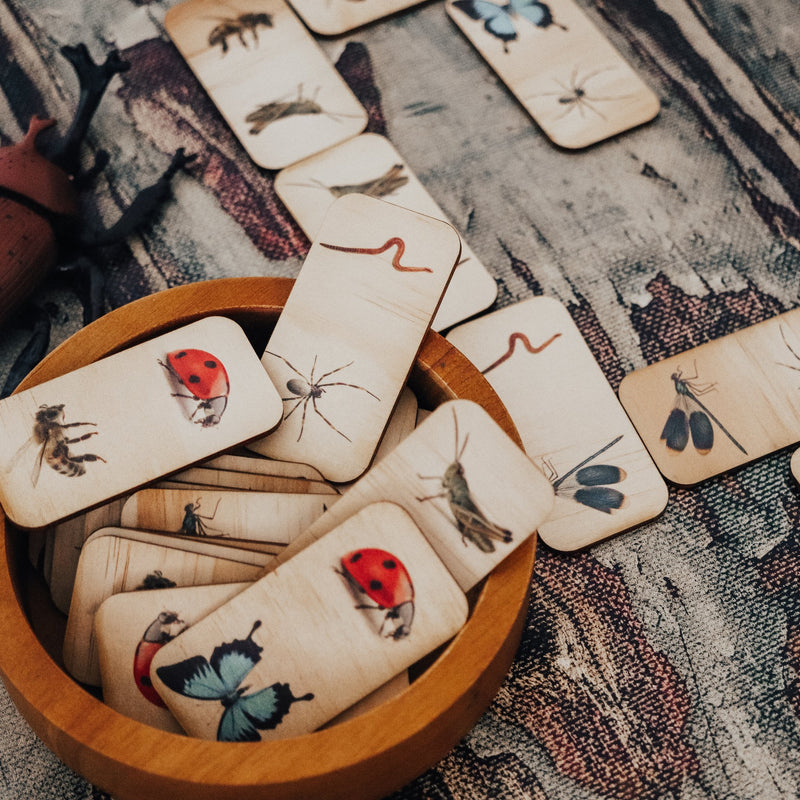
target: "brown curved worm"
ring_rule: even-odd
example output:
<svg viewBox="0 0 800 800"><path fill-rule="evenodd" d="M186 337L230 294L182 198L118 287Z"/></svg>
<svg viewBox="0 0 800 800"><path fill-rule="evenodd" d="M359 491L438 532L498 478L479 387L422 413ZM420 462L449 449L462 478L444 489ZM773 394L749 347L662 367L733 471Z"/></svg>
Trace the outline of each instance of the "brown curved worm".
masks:
<svg viewBox="0 0 800 800"><path fill-rule="evenodd" d="M545 349L557 338L561 336L561 333L556 333L538 347L532 346L528 338L525 334L518 332L513 332L509 337L509 343L507 351L501 357L488 367L482 370L482 374L486 374L491 370L509 359L516 349L516 343L520 342L530 354L535 354L540 353Z"/></svg>
<svg viewBox="0 0 800 800"><path fill-rule="evenodd" d="M426 272L433 273L432 269L428 267L418 267L402 265L400 261L405 251L405 244L402 238L398 237L392 237L385 242L382 246L375 248L347 247L324 243L319 243L324 247L334 250L348 253L376 255L385 252L391 248L396 246L397 250L392 260L392 265L394 269L403 272Z"/></svg>

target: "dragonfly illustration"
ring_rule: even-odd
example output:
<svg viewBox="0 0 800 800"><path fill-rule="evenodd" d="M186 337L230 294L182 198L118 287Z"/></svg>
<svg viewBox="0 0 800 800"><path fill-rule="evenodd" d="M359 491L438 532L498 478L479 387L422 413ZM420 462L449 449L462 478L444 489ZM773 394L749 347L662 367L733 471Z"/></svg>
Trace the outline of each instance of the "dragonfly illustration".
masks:
<svg viewBox="0 0 800 800"><path fill-rule="evenodd" d="M706 405L698 398L715 390L716 384L702 384L697 382L698 375L695 362L695 376L685 378L680 368L670 376L676 391L676 400L659 438L665 441L667 448L675 452L684 452L690 437L695 448L700 455L707 455L711 450L715 441L712 421L744 455L748 453Z"/></svg>

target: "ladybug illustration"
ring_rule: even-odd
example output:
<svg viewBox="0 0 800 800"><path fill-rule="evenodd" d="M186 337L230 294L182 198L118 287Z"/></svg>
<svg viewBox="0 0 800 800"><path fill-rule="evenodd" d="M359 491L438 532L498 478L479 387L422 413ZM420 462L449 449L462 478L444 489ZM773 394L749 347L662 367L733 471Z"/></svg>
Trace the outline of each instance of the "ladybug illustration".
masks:
<svg viewBox="0 0 800 800"><path fill-rule="evenodd" d="M403 563L394 555L384 550L376 548L363 548L348 553L341 558L342 575L356 598L365 595L378 605L359 604L355 608L376 609L387 612L380 629L380 635L397 640L407 637L410 633L414 614L414 588L409 574Z"/></svg>
<svg viewBox="0 0 800 800"><path fill-rule="evenodd" d="M173 639L186 626L177 613L172 611L163 611L158 616L147 628L135 651L133 667L134 676L137 687L143 696L154 705L161 707L167 707L153 687L150 675L150 666L155 655L165 644ZM180 630L173 629L177 625L182 626Z"/></svg>
<svg viewBox="0 0 800 800"><path fill-rule="evenodd" d="M169 184L175 173L194 158L179 149L158 182L142 190L116 223L107 229L90 230L88 225L81 225L79 193L88 188L109 161L108 152L100 150L96 153L94 165L85 170L81 167L81 151L91 120L111 78L131 66L112 50L103 63L94 63L85 45L63 47L61 52L74 68L80 84L80 97L73 121L65 135L40 153L36 147L37 136L56 121L33 116L27 134L21 142L0 149L0 323L5 323L25 299L57 264L64 271L81 272L89 280L84 323L103 314L103 273L96 265L89 264L83 254L86 250L119 242L137 229L169 194ZM21 356L29 370L44 354L49 336L49 320L35 328L31 342ZM14 387L5 385L3 392L7 395Z"/></svg>
<svg viewBox="0 0 800 800"><path fill-rule="evenodd" d="M174 392L171 396L190 401L193 408L189 414L190 420L205 427L218 425L226 408L230 387L227 371L220 360L207 351L195 349L175 350L167 354L166 363L159 361L169 374L178 391ZM180 391L182 386L189 394Z"/></svg>

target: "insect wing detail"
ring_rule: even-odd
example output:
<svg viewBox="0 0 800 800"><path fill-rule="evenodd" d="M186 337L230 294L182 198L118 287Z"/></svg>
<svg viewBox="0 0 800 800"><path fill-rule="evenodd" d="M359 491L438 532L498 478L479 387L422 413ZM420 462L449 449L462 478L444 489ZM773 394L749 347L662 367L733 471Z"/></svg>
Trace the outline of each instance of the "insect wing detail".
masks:
<svg viewBox="0 0 800 800"><path fill-rule="evenodd" d="M197 349L174 350L166 355L166 362L158 361L167 371L175 389L171 396L188 402L187 414L191 421L205 428L219 425L226 408L230 390L230 384L227 372L221 361L209 352Z"/></svg>
<svg viewBox="0 0 800 800"><path fill-rule="evenodd" d="M386 612L379 634L397 641L410 635L414 614L414 587L406 567L395 555L378 548L364 548L347 553L341 560L341 573L357 600L364 594L378 606L358 604L357 609L377 609Z"/></svg>
<svg viewBox="0 0 800 800"><path fill-rule="evenodd" d="M250 694L244 694L248 687L239 686L261 659L262 647L253 641L253 635L262 623L258 619L244 640L235 639L214 648L210 659L200 656L191 657L175 664L159 667L156 674L169 690L193 699L218 701L225 707L217 729L217 741L260 741L259 730L272 730L280 724L294 702L313 700L314 695L310 693L296 698L287 683L275 683L268 687Z"/></svg>
<svg viewBox="0 0 800 800"><path fill-rule="evenodd" d="M250 48L245 36L245 32L250 32L255 45L259 45L258 27L272 28L273 24L271 16L266 13L244 13L236 17L220 18L220 22L213 28L208 37L208 43L210 47L219 46L223 57L230 49L228 39L235 36L246 50Z"/></svg>
<svg viewBox="0 0 800 800"><path fill-rule="evenodd" d="M474 20L483 22L485 30L494 37L502 41L505 49L508 42L517 40L518 36L514 18L519 16L539 28L545 29L553 25L564 30L564 27L555 22L548 5L537 0L513 0L505 5L500 5L489 0L457 0L452 4Z"/></svg>

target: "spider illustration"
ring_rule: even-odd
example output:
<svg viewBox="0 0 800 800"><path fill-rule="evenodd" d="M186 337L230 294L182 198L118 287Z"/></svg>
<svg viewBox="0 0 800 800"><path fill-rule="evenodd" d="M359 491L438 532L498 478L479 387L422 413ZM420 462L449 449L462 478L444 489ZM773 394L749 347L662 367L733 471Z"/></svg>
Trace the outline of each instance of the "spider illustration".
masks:
<svg viewBox="0 0 800 800"><path fill-rule="evenodd" d="M561 80L555 79L561 90L556 91L539 93L533 97L557 97L557 103L565 107L563 111L554 118L561 119L571 113L574 109L578 109L581 117L585 117L584 109L587 109L603 119L608 119L594 104L600 102L615 101L625 99L631 96L630 94L611 96L590 95L587 85L592 79L604 73L614 71L613 67L599 68L579 78L579 68L575 67L570 77L569 84L565 85Z"/></svg>
<svg viewBox="0 0 800 800"><path fill-rule="evenodd" d="M353 361L331 370L315 378L316 365L318 356L315 355L310 375L306 376L284 357L266 350L265 353L280 359L299 377L290 379L285 386L293 396L281 398L283 402L295 403L285 415L282 420L286 420L302 405L302 417L297 442L301 440L304 430L307 408L310 402L315 413L334 431L351 443L350 438L333 424L318 408L317 401L331 387L340 386L356 389L364 392L380 402L379 397L365 387L350 383L338 381L323 382L327 378L343 370L352 365Z"/></svg>

